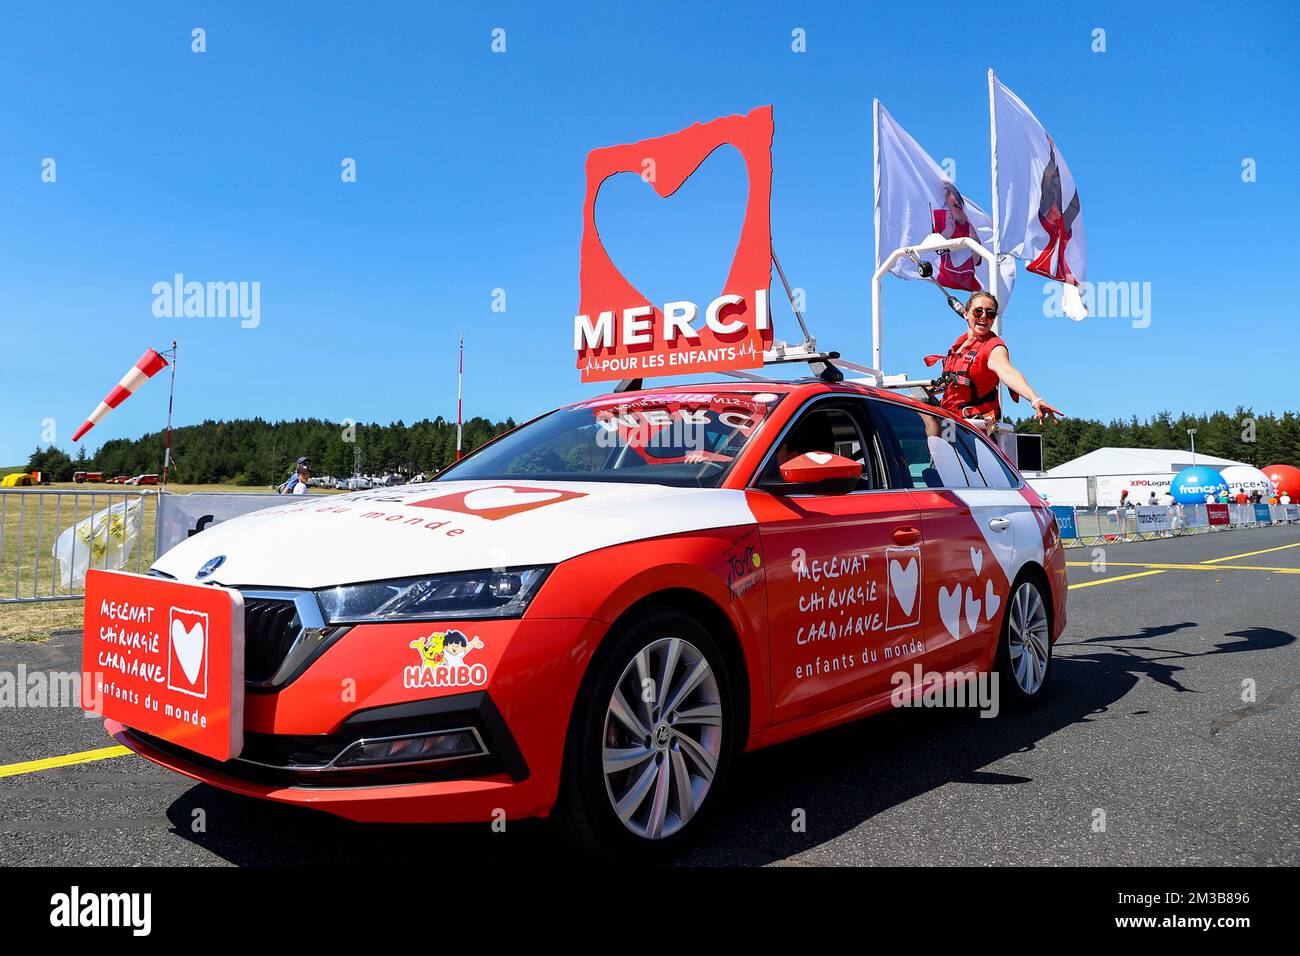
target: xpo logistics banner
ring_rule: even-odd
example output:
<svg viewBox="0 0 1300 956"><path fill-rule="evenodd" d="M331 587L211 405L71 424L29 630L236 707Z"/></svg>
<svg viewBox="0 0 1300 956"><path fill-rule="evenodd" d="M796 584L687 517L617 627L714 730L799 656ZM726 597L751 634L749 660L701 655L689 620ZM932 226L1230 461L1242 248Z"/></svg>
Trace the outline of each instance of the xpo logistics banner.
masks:
<svg viewBox="0 0 1300 956"><path fill-rule="evenodd" d="M772 344L773 335L768 298L771 272L771 237L770 220L772 108L766 105L747 114L724 117L671 134L634 143L592 150L587 159L580 275L580 313L574 319L574 346L582 382L762 367L762 352ZM726 144L737 148L746 166L748 189L742 229L731 267L719 295L710 302L670 301L655 305L626 279L606 252L596 227L596 199L605 180L622 173L637 173L662 199L673 195L711 153Z"/></svg>

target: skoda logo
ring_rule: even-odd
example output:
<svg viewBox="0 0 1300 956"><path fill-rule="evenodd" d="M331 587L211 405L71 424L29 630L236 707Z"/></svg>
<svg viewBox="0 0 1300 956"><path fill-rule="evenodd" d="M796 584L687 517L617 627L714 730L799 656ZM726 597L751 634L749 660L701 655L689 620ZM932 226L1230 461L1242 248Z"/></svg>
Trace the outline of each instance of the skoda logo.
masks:
<svg viewBox="0 0 1300 956"><path fill-rule="evenodd" d="M201 579L207 577L223 564L226 558L226 555L220 555L210 559L206 562L202 566L195 575L196 579Z"/></svg>

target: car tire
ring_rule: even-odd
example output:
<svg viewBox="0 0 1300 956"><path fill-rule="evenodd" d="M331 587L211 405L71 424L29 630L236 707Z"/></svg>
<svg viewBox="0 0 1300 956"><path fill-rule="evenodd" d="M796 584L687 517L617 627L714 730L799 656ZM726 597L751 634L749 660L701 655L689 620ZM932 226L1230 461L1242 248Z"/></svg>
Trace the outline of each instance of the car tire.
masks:
<svg viewBox="0 0 1300 956"><path fill-rule="evenodd" d="M1052 655L1051 626L1052 615L1050 603L1040 579L1032 573L1022 572L1013 584L1003 617L999 639L996 667L1000 686L1008 689L1004 699L1012 705L1021 708L1034 706L1044 698L1050 676Z"/></svg>
<svg viewBox="0 0 1300 956"><path fill-rule="evenodd" d="M719 800L733 753L737 723L732 686L724 656L708 632L692 617L673 609L653 609L616 628L599 648L579 692L570 726L555 817L562 831L588 854L607 860L653 862L677 855L698 837Z"/></svg>

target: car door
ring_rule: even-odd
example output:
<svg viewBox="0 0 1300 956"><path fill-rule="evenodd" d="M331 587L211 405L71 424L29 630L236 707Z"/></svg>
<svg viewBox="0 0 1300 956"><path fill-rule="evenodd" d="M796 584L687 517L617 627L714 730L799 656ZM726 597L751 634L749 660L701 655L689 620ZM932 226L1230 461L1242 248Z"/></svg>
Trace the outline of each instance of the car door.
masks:
<svg viewBox="0 0 1300 956"><path fill-rule="evenodd" d="M890 696L892 674L919 661L923 649L920 600L922 573L918 509L908 489L890 489L877 437L865 400L841 395L815 398L787 427L769 453L750 490L751 507L757 517L767 575L773 720L780 723L853 702L869 702ZM779 458L796 436L810 427L812 432L831 436L820 449L863 461L863 476L854 490L829 493L808 492L785 494L769 490L779 476Z"/></svg>
<svg viewBox="0 0 1300 956"><path fill-rule="evenodd" d="M1027 501L1012 485L1010 472L996 467L996 458L966 426L899 402L872 400L882 432L888 431L895 441L884 446L897 454L889 463L896 487L908 487L919 512L924 560L922 608L926 616L925 669L953 677L957 672L990 667L1016 558L1017 514L1028 515Z"/></svg>

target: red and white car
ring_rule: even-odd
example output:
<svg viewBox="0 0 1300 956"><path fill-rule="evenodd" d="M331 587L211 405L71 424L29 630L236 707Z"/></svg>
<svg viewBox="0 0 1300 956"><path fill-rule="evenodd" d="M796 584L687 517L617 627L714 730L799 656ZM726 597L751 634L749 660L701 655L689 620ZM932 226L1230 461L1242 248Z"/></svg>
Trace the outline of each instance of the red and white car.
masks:
<svg viewBox="0 0 1300 956"><path fill-rule="evenodd" d="M150 573L183 582L218 583L243 593L245 686L242 752L221 762L109 719L106 726L121 743L154 762L227 790L367 821L474 821L551 815L587 847L608 856L655 855L676 850L703 826L736 755L885 710L923 689L912 675L934 672L955 683L972 672L996 673L1003 700L1034 701L1043 694L1066 613L1066 571L1052 512L982 434L933 407L862 384L810 382L659 388L604 396L549 413L490 442L428 484L312 498L227 521L191 537L161 557Z"/></svg>

